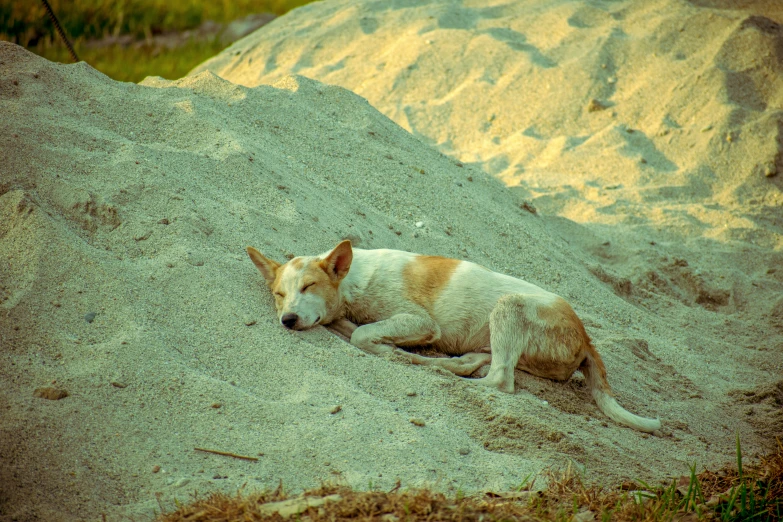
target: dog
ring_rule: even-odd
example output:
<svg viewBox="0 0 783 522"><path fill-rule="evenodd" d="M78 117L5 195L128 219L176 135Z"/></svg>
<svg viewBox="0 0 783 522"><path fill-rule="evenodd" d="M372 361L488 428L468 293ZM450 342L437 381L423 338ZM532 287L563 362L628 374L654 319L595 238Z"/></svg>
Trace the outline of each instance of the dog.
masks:
<svg viewBox="0 0 783 522"><path fill-rule="evenodd" d="M564 299L525 281L492 271L472 262L386 249L366 250L352 248L351 241L346 240L322 255L295 257L284 264L268 259L253 247L246 247L249 257L262 274L274 296L279 322L290 330L306 330L320 323L350 339L350 343L371 354L398 354L414 364L439 366L459 376L468 376L484 365L491 364L487 376L471 380L509 393L514 393L514 368L537 376L564 382L579 368L600 410L613 421L640 431L652 433L660 429L660 421L635 415L622 408L612 396L604 364L578 316ZM433 358L407 352L399 347L426 346L455 357Z"/></svg>

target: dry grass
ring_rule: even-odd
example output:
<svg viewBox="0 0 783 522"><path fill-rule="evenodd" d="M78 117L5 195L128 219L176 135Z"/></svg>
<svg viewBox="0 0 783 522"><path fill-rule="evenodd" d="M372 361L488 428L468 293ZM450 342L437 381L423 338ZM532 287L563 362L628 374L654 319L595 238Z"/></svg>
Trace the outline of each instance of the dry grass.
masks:
<svg viewBox="0 0 783 522"><path fill-rule="evenodd" d="M690 475L674 479L669 485L655 488L632 482L625 483L614 489L586 485L572 467L548 473L546 490L532 492L488 493L483 496L453 498L427 490L400 491L399 484L391 491L355 491L344 486L326 485L292 498L287 497L281 486L270 492L231 496L216 492L158 517L158 522L211 522L285 520L286 512L292 520L327 521L362 521L379 520L432 521L501 520L540 521L643 521L738 520L771 521L783 519L783 445L779 440L777 450L759 460L756 464L743 466L739 451L737 466L696 474L692 469Z"/></svg>

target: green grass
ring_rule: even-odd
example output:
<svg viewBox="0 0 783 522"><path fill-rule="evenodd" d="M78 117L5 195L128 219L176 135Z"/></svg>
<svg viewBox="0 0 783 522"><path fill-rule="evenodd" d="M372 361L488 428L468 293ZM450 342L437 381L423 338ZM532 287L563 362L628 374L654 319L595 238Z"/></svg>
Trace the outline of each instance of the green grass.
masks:
<svg viewBox="0 0 783 522"><path fill-rule="evenodd" d="M138 82L149 76L160 76L167 79L177 79L182 77L195 66L222 51L225 46L217 38L206 41L192 40L176 49L165 49L144 45L138 48L116 45L94 48L86 47L83 41L76 41L74 46L79 58L110 77L119 81ZM30 50L51 61L66 63L72 62L66 48L62 45L56 44L46 46L40 45Z"/></svg>
<svg viewBox="0 0 783 522"><path fill-rule="evenodd" d="M339 486L326 486L304 493L310 499L339 494L340 499L314 509L293 498L291 502L301 505L293 519L309 518L312 522L342 520L380 520L386 517L391 520L421 521L470 520L498 521L503 520L572 521L584 511L590 511L594 520L623 522L627 521L656 522L709 520L767 522L783 520L783 447L778 440L777 451L761 458L757 464L744 466L738 437L737 442L737 468L728 466L716 472L706 471L697 474L695 464L690 466L689 474L660 487L654 487L639 481L626 483L616 489L585 485L573 466L568 466L562 471L546 475L547 487L544 491L517 491L531 484L530 477L525 477L520 486L509 493L494 493L481 496L466 496L459 490L453 499L427 490L399 491L399 482L389 493L370 487L370 491L362 492ZM280 485L275 491L231 496L218 492L186 504L175 502L174 511L159 515L158 522L215 522L229 520L261 520L274 519L262 506L288 499Z"/></svg>
<svg viewBox="0 0 783 522"><path fill-rule="evenodd" d="M269 12L279 15L313 0L115 0L50 0L50 4L72 43L80 59L116 80L137 82L148 76L161 76L168 79L180 78L195 66L221 51L227 45L215 37L197 40L192 39L173 49L149 44L151 36L169 32L180 32L198 27L207 20L226 23L251 14ZM14 42L52 61L67 63L72 61L39 0L0 0L0 39ZM90 40L129 34L140 43L129 46L115 45L89 45Z"/></svg>
<svg viewBox="0 0 783 522"><path fill-rule="evenodd" d="M280 15L311 0L146 0L49 0L51 5L61 24L71 39L86 38L99 38L111 35L129 34L141 38L148 35L169 31L181 31L199 26L203 21L210 20L222 23L228 22L252 13L270 12ZM10 40L23 46L34 46L46 36L54 37L54 29L41 2L37 0L0 0L0 39Z"/></svg>

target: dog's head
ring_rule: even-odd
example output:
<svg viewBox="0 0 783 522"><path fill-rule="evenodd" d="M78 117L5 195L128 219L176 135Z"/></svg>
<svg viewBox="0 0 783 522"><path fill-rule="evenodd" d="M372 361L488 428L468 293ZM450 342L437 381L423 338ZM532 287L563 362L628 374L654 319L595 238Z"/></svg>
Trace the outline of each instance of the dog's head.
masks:
<svg viewBox="0 0 783 522"><path fill-rule="evenodd" d="M353 257L351 242L347 240L337 245L333 250L320 256L310 256L296 257L282 265L265 257L253 247L247 247L248 254L253 262L263 275L275 299L275 304L280 322L289 329L302 330L310 328L317 324L326 324L337 318L342 304L338 286L349 271Z"/></svg>

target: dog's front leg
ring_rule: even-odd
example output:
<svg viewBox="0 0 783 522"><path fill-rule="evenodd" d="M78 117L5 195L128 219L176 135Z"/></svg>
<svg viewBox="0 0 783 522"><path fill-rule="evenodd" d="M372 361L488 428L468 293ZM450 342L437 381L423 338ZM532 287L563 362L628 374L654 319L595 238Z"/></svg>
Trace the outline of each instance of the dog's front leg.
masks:
<svg viewBox="0 0 783 522"><path fill-rule="evenodd" d="M397 349L397 345L424 345L429 344L440 338L440 328L429 316L404 313L395 315L388 319L360 326L351 334L351 343L366 352L378 355L392 353L396 351L408 353Z"/></svg>
<svg viewBox="0 0 783 522"><path fill-rule="evenodd" d="M394 353L403 357L414 364L440 367L460 376L469 375L482 366L489 363L492 355L484 353L469 353L460 357L450 358L432 358L410 353L396 347L400 345L406 345L410 346L431 344L440 338L440 328L430 317L411 314L398 314L386 320L361 326L356 329L351 337L351 343L363 350L376 355Z"/></svg>
<svg viewBox="0 0 783 522"><path fill-rule="evenodd" d="M352 322L344 318L342 318L326 325L327 328L344 337L350 340L354 331L359 327Z"/></svg>

